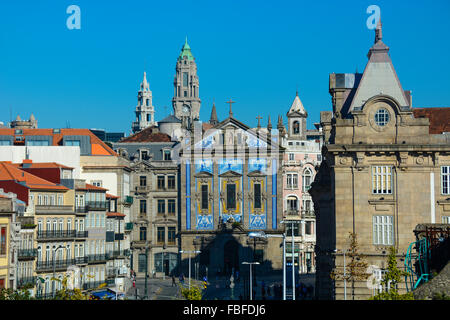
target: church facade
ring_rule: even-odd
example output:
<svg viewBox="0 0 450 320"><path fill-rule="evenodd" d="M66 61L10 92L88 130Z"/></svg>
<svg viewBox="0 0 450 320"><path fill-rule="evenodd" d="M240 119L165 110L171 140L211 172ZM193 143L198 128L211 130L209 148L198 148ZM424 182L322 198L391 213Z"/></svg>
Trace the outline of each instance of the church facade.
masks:
<svg viewBox="0 0 450 320"><path fill-rule="evenodd" d="M180 206L181 210L180 221L180 239L182 254L182 265L187 264L188 252L201 251L190 255L197 265L199 274L215 275L218 273L230 276L232 271L243 270L242 262L260 261L261 265L257 266L258 272L280 271L282 267L282 238L269 237L274 234L280 235L285 227L280 223L283 215L282 180L281 162L285 149L279 145L278 130L266 131L252 129L234 118L231 112L229 117L206 131L199 126L194 127L194 135L184 139L180 146ZM269 238L249 238L248 233L252 231L263 231Z"/></svg>

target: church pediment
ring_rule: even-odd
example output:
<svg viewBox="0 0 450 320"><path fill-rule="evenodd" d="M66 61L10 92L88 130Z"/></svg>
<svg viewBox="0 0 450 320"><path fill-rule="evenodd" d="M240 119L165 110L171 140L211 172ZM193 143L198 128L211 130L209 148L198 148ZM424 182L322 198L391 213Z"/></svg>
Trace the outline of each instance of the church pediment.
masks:
<svg viewBox="0 0 450 320"><path fill-rule="evenodd" d="M227 171L219 175L219 177L226 178L230 178L239 177L243 176L241 174L236 172L232 170L228 170L230 171Z"/></svg>
<svg viewBox="0 0 450 320"><path fill-rule="evenodd" d="M258 170L254 170L256 171L253 171L247 174L247 176L252 177L265 177L266 175L265 173Z"/></svg>
<svg viewBox="0 0 450 320"><path fill-rule="evenodd" d="M196 173L195 172L194 177L199 178L209 178L213 176L210 172L205 171L201 171L201 172Z"/></svg>

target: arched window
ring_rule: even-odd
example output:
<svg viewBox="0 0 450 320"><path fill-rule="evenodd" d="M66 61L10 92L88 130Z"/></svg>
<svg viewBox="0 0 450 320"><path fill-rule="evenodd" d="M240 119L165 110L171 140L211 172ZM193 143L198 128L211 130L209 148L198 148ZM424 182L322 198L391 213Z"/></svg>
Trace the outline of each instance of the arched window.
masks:
<svg viewBox="0 0 450 320"><path fill-rule="evenodd" d="M299 134L300 132L300 126L299 121L294 121L293 124L293 134Z"/></svg>
<svg viewBox="0 0 450 320"><path fill-rule="evenodd" d="M312 171L308 168L306 168L303 173L303 192L307 192L310 188L310 186L312 182L312 175L313 177Z"/></svg>

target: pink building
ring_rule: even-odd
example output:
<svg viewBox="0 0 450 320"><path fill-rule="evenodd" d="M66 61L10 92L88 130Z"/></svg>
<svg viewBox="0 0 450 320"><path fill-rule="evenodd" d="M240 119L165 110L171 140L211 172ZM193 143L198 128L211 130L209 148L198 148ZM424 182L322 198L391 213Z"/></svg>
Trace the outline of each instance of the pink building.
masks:
<svg viewBox="0 0 450 320"><path fill-rule="evenodd" d="M321 130L316 123L316 130L307 130L306 121L308 115L297 93L293 102L287 114L288 122L287 134L281 142L286 149L284 160L282 164L283 168L283 216L285 221L295 221L295 224L287 223L287 250L286 254L288 263L292 263L292 250L291 239L293 230L295 246L294 261L299 273L315 273L315 261L314 250L316 239L315 216L313 203L308 191L321 161L321 155L322 135Z"/></svg>

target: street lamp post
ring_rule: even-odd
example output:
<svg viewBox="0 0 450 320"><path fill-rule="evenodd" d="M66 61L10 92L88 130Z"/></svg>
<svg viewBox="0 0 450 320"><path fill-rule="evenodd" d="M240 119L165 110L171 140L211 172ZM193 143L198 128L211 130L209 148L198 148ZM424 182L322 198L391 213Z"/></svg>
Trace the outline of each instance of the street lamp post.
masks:
<svg viewBox="0 0 450 320"><path fill-rule="evenodd" d="M285 233L281 234L266 234L262 231L258 231L256 232L252 232L248 233L249 238L250 237L267 238L283 238L283 300L286 300L286 256L285 252L286 244L286 235Z"/></svg>
<svg viewBox="0 0 450 320"><path fill-rule="evenodd" d="M53 298L55 298L55 272L56 270L55 257L57 250L58 250L65 247L63 245L59 245L58 247L53 250L53 256L52 254L53 262L53 277L52 284Z"/></svg>
<svg viewBox="0 0 450 320"><path fill-rule="evenodd" d="M185 251L182 250L178 252L181 253L188 253L189 257L189 289L190 291L191 283L191 253L200 253L202 252L197 250L193 251Z"/></svg>
<svg viewBox="0 0 450 320"><path fill-rule="evenodd" d="M145 277L145 287L144 300L147 299L148 289L147 287L148 283L147 281L148 277L148 240L146 240L146 245L145 249L146 257Z"/></svg>
<svg viewBox="0 0 450 320"><path fill-rule="evenodd" d="M253 291L252 284L252 265L258 265L261 263L257 262L242 262L242 264L246 264L249 265L250 271L250 300L252 300L252 295Z"/></svg>

